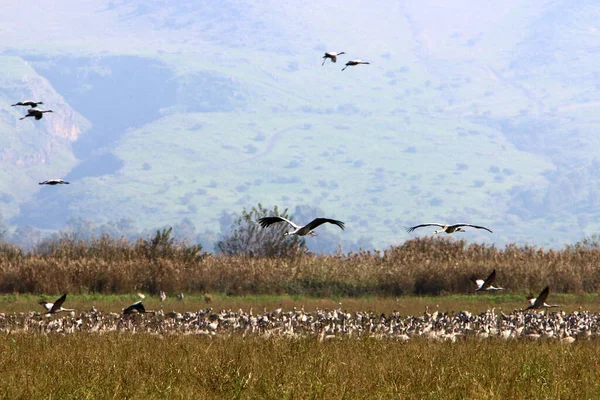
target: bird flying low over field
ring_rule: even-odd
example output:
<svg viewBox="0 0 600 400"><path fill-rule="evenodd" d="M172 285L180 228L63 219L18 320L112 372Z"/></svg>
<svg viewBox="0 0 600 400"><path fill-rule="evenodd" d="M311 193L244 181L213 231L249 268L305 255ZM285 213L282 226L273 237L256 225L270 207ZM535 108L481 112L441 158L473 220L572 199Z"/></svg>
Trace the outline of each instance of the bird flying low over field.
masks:
<svg viewBox="0 0 600 400"><path fill-rule="evenodd" d="M66 184L71 184L61 179L52 179L41 182L39 182L39 185L49 185Z"/></svg>
<svg viewBox="0 0 600 400"><path fill-rule="evenodd" d="M527 297L530 305L524 310L547 308L561 307L558 305L550 305L545 302L548 296L550 291L547 285L540 293L537 298L531 295Z"/></svg>
<svg viewBox="0 0 600 400"><path fill-rule="evenodd" d="M341 70L343 71L350 66L354 66L364 64L370 64L370 62L368 62L360 60L350 60L345 64L346 66Z"/></svg>
<svg viewBox="0 0 600 400"><path fill-rule="evenodd" d="M326 52L324 56L321 58L323 58L323 62L322 65L324 65L325 61L330 58L331 62L336 63L337 59L337 57L343 54L345 54L345 52Z"/></svg>
<svg viewBox="0 0 600 400"><path fill-rule="evenodd" d="M10 106L28 106L32 108L36 108L39 105L43 104L43 102L36 102L31 100L27 100L25 101L21 101Z"/></svg>
<svg viewBox="0 0 600 400"><path fill-rule="evenodd" d="M492 286L493 281L495 280L496 274L496 270L493 270L490 274L485 280L479 279L478 280L475 276L471 277L471 281L477 285L476 292L483 291L493 291L504 290L504 288L500 287L496 287Z"/></svg>
<svg viewBox="0 0 600 400"><path fill-rule="evenodd" d="M43 119L42 118L44 113L53 113L53 110L40 110L36 108L31 108L27 110L27 115L19 119L22 120L28 117L33 117L37 120Z"/></svg>
<svg viewBox="0 0 600 400"><path fill-rule="evenodd" d="M259 219L259 223L263 228L279 222L286 222L291 225L294 229L294 231L284 233L285 236L290 235L306 236L305 235L317 236L317 234L313 232L313 229L325 223L330 223L338 226L343 230L345 226L344 222L336 220L324 218L317 218L312 221L306 225L302 226L298 225L291 221L285 218L276 216L274 217L264 217Z"/></svg>
<svg viewBox="0 0 600 400"><path fill-rule="evenodd" d="M486 228L486 227L468 224L462 223L452 225L448 225L437 223L425 223L423 224L417 225L406 229L407 232L410 233L417 229L422 227L433 226L437 226L443 229L438 230L434 230L434 234L443 233L451 234L455 232L467 232L461 227L469 227L479 229L483 229L491 233L494 233L490 229Z"/></svg>
<svg viewBox="0 0 600 400"><path fill-rule="evenodd" d="M46 310L46 314L53 314L61 312L69 312L76 311L73 309L66 309L62 307L62 305L65 301L67 296L67 292L58 299L53 303L51 303L44 301L40 301L39 304L43 306Z"/></svg>
<svg viewBox="0 0 600 400"><path fill-rule="evenodd" d="M123 309L123 314L128 315L128 314L145 313L146 311L142 302L143 301L138 301Z"/></svg>

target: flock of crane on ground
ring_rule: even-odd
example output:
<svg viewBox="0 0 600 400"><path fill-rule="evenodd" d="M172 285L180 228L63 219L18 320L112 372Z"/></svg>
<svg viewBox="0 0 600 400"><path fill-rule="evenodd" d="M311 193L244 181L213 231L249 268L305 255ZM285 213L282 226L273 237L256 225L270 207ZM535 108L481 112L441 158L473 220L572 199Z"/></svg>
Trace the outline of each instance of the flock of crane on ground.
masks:
<svg viewBox="0 0 600 400"><path fill-rule="evenodd" d="M346 224L342 221L326 218L316 218L306 225L299 225L283 217L277 216L259 218L260 227L266 228L280 222L287 222L294 230L284 233L285 236L291 235L306 236L318 236L313 230L325 223L336 225L343 230ZM463 223L454 224L424 223L405 229L410 233L419 228L433 226L441 228L432 233L437 234L442 233L451 234L457 232L466 232L465 227L485 230L493 233L488 227ZM54 110L42 110L37 108L44 103L40 101L25 100L11 105L18 106L30 107L27 111L27 115L23 116L20 120L31 117L41 121L44 113L52 113ZM547 285L537 297L531 296L527 298L530 304L525 310L543 308L558 307L558 305L549 305L544 302L550 293ZM503 288L491 286L496 276L495 269L485 280L472 277L471 279L477 286L476 291L494 291L503 290ZM49 314L73 310L61 308L66 298L66 293L54 303L40 302ZM141 301L135 303L123 310L125 314L137 312L145 312ZM342 52L325 52L322 65L329 59L333 63L337 63L337 57L346 53ZM61 179L50 179L38 183L41 185L61 185L70 183ZM369 62L356 59L348 61L342 71L351 66L370 64Z"/></svg>

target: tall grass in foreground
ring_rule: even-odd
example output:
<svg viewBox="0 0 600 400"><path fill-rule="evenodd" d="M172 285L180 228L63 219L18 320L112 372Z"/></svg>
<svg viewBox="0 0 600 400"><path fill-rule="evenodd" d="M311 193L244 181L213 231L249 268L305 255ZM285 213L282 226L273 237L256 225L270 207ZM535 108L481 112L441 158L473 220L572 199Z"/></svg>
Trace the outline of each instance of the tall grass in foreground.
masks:
<svg viewBox="0 0 600 400"><path fill-rule="evenodd" d="M538 291L549 283L553 292L574 293L594 293L600 291L600 249L575 246L561 250L546 250L534 247L510 245L503 249L481 244L468 244L464 241L445 238L424 238L411 240L380 253L367 252L333 255L300 254L292 257L267 258L211 255L201 253L199 247L175 242L164 231L155 238L132 243L107 237L93 239L89 242L64 239L27 254L10 246L0 246L0 292L43 293L63 292L116 294L142 291L156 295L161 289L169 293L222 293L235 295L252 294L283 294L327 297L339 296L427 294L466 293L474 290L469 278L472 274L483 278L493 269L497 269L497 283L514 291Z"/></svg>
<svg viewBox="0 0 600 400"><path fill-rule="evenodd" d="M407 343L371 340L339 340L319 343L314 339L291 340L249 337L205 338L182 336L164 338L148 334L130 335L109 334L101 335L76 334L67 336L45 336L35 335L5 336L0 339L0 391L4 398L130 398L245 398L268 399L317 398L321 399L388 398L419 399L485 399L600 398L600 349L595 341L566 345L554 342L498 341L467 341L448 343L414 340Z"/></svg>

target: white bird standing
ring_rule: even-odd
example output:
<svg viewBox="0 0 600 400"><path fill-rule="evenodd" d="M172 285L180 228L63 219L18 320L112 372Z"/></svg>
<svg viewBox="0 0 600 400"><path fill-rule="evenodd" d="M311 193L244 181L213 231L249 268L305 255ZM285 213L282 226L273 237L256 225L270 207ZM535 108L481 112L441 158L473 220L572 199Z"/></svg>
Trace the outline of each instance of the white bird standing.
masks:
<svg viewBox="0 0 600 400"><path fill-rule="evenodd" d="M325 223L330 223L339 226L343 231L345 226L344 222L336 220L324 218L317 218L312 221L306 225L302 226L298 225L291 221L285 218L277 216L272 217L264 217L259 219L259 223L263 228L279 222L286 222L291 225L294 229L294 231L284 233L284 236L292 235L305 236L305 235L318 236L317 234L313 232L313 229Z"/></svg>
<svg viewBox="0 0 600 400"><path fill-rule="evenodd" d="M527 298L530 304L525 310L533 309L548 308L561 307L558 305L550 305L545 302L549 294L549 286L546 286L541 292L537 298L532 296L530 296Z"/></svg>
<svg viewBox="0 0 600 400"><path fill-rule="evenodd" d="M21 101L10 106L28 106L32 108L36 108L39 105L43 104L43 102L36 102L31 100L27 100L25 101Z"/></svg>
<svg viewBox="0 0 600 400"><path fill-rule="evenodd" d="M330 58L331 62L336 63L337 59L337 57L343 54L345 54L345 52L326 52L324 56L322 57L323 59L322 67L328 58L329 60Z"/></svg>
<svg viewBox="0 0 600 400"><path fill-rule="evenodd" d="M493 270L488 277L484 280L473 277L471 279L477 286L478 287L474 290L477 292L482 291L493 291L504 290L504 288L500 287L496 287L492 286L493 281L495 280L496 274L496 270Z"/></svg>
<svg viewBox="0 0 600 400"><path fill-rule="evenodd" d="M438 223L426 223L418 225L406 229L407 232L410 233L417 229L422 227L433 226L437 226L443 229L438 230L434 230L434 234L444 233L451 234L455 232L467 232L461 227L470 227L478 229L483 229L491 233L494 233L490 229L486 228L486 227L468 224L462 223L451 225L442 224Z"/></svg>
<svg viewBox="0 0 600 400"><path fill-rule="evenodd" d="M354 66L364 64L370 64L370 62L368 62L360 60L351 60L347 62L345 67L341 70L344 71L347 67L351 66Z"/></svg>
<svg viewBox="0 0 600 400"><path fill-rule="evenodd" d="M42 119L44 113L53 113L53 110L40 110L36 108L31 108L27 110L27 115L19 119L22 120L28 117L35 117L36 121Z"/></svg>
<svg viewBox="0 0 600 400"><path fill-rule="evenodd" d="M71 184L61 179L51 179L39 183L39 185L49 185L66 184Z"/></svg>
<svg viewBox="0 0 600 400"><path fill-rule="evenodd" d="M53 303L51 303L44 301L40 301L39 304L43 306L46 310L47 315L48 314L53 314L61 312L72 312L76 310L72 309L66 309L62 307L62 305L65 301L67 296L67 292L58 299Z"/></svg>

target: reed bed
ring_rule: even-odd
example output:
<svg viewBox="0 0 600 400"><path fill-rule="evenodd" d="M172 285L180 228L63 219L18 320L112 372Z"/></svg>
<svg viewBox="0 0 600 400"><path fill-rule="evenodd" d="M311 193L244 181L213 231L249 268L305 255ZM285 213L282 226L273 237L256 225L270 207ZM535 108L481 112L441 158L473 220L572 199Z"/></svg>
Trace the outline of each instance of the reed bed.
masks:
<svg viewBox="0 0 600 400"><path fill-rule="evenodd" d="M264 294L281 294L323 297L375 295L379 296L434 295L471 292L473 288L469 276L485 277L495 268L497 272L496 283L515 292L538 291L548 283L554 293L596 293L600 288L600 249L575 246L559 250L547 250L535 247L510 245L502 249L482 244L469 244L465 241L448 238L425 238L415 239L381 252L364 251L357 253L330 255L301 254L284 258L258 258L205 254L197 247L175 242L167 237L131 242L106 237L86 241L61 240L27 253L8 245L0 246L0 293L54 293L58 292L116 294L138 291L155 294L162 290L168 293L221 293L231 295Z"/></svg>
<svg viewBox="0 0 600 400"><path fill-rule="evenodd" d="M356 339L319 342L313 338L293 340L277 338L242 337L212 338L193 336L181 336L165 339L160 336L147 334L78 334L74 335L21 335L0 337L0 391L5 398L78 398L165 398L332 399L355 398L452 399L529 399L600 398L599 364L600 348L594 340L568 345L555 342L502 341L498 340L464 341L453 343L418 340L406 342Z"/></svg>

